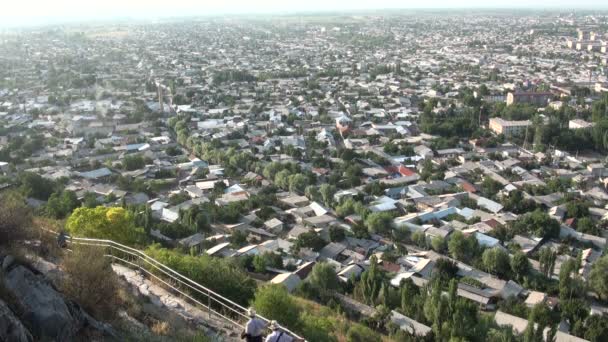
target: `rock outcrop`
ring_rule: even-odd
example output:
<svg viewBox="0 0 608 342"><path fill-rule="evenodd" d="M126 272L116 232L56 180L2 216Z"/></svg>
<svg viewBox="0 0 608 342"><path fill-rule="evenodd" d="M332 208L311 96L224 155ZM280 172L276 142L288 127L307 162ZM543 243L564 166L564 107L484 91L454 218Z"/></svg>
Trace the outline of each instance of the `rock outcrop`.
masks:
<svg viewBox="0 0 608 342"><path fill-rule="evenodd" d="M44 275L39 274L24 266L11 262L4 270L2 286L11 292L21 311L20 318L30 329L30 333L37 338L64 341L74 340L76 336L83 333L90 328L98 334L114 336L112 328L95 320L82 309L78 304L64 298Z"/></svg>
<svg viewBox="0 0 608 342"><path fill-rule="evenodd" d="M14 314L4 301L0 300L0 341L23 342L30 342L34 340L29 332L21 322Z"/></svg>

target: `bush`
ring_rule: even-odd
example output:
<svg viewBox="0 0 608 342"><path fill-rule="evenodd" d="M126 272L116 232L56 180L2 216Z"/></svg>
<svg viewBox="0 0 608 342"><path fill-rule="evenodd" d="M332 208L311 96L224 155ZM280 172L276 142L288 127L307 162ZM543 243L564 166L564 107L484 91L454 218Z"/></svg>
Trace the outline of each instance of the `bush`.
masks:
<svg viewBox="0 0 608 342"><path fill-rule="evenodd" d="M373 331L371 329L359 324L355 324L349 328L347 335L347 342L380 342L381 340L380 336Z"/></svg>
<svg viewBox="0 0 608 342"><path fill-rule="evenodd" d="M82 246L74 249L72 253L68 254L64 260L62 266L65 273L61 286L62 289L68 297L80 304L86 311L95 317L102 320L107 320L115 318L117 313L117 293L119 288L118 279L111 267L110 260L104 257L104 253L103 249Z"/></svg>
<svg viewBox="0 0 608 342"><path fill-rule="evenodd" d="M31 210L26 206L22 197L15 193L6 193L0 195L0 245L8 245L15 241L18 241L28 237L30 233L31 217Z"/></svg>
<svg viewBox="0 0 608 342"><path fill-rule="evenodd" d="M257 289L253 303L253 305L259 314L267 318L276 320L289 329L297 329L299 325L299 321L300 309L295 301L287 291L287 289L282 285L268 285Z"/></svg>
<svg viewBox="0 0 608 342"><path fill-rule="evenodd" d="M254 298L255 282L244 273L237 265L236 260L220 259L204 255L200 256L193 256L181 254L175 251L161 248L156 244L146 249L146 254L194 281L242 305L246 305Z"/></svg>

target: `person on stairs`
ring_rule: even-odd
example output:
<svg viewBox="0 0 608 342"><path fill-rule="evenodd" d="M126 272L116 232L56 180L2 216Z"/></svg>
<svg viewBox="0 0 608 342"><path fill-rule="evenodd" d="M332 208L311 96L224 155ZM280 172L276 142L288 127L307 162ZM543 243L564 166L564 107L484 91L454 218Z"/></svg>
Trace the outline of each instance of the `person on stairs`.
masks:
<svg viewBox="0 0 608 342"><path fill-rule="evenodd" d="M292 342L295 340L291 336L282 330L276 321L272 320L270 324L270 329L273 330L271 334L267 336L265 342Z"/></svg>
<svg viewBox="0 0 608 342"><path fill-rule="evenodd" d="M245 331L241 334L241 338L248 342L263 342L263 334L266 327L266 323L262 320L258 318L254 309L250 307L247 311L247 314L250 318L246 324Z"/></svg>

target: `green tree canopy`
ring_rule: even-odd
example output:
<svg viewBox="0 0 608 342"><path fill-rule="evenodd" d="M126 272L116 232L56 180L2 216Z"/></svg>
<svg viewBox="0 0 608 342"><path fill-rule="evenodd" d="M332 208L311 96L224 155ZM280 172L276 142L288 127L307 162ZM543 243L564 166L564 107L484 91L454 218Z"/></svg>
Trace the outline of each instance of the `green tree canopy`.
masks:
<svg viewBox="0 0 608 342"><path fill-rule="evenodd" d="M608 256L604 256L597 261L592 267L589 277L589 284L592 289L604 300L608 300Z"/></svg>
<svg viewBox="0 0 608 342"><path fill-rule="evenodd" d="M264 286L258 289L255 294L255 298L253 301L253 306L259 314L267 318L276 320L290 329L297 329L299 324L300 309L295 301L283 285L277 285L273 284Z"/></svg>
<svg viewBox="0 0 608 342"><path fill-rule="evenodd" d="M387 212L379 212L375 213L372 213L368 215L365 221L365 225L367 226L370 233L378 233L376 234L388 233L390 230L392 225L393 215Z"/></svg>
<svg viewBox="0 0 608 342"><path fill-rule="evenodd" d="M72 235L81 237L107 239L129 245L135 245L140 243L145 239L144 229L135 226L135 221L131 212L119 207L106 207L100 206L95 208L88 208L82 207L75 210L69 218L66 224L66 228Z"/></svg>
<svg viewBox="0 0 608 342"><path fill-rule="evenodd" d="M547 213L538 209L530 213L521 216L516 220L511 223L511 227L514 232L518 234L524 233L532 234L538 237L545 238L554 238L558 236L560 231L560 225L558 221L550 217Z"/></svg>
<svg viewBox="0 0 608 342"><path fill-rule="evenodd" d="M510 270L510 261L508 253L504 251L501 247L495 247L484 250L482 257L482 262L485 270L493 274L499 275L501 277L505 277L509 274Z"/></svg>

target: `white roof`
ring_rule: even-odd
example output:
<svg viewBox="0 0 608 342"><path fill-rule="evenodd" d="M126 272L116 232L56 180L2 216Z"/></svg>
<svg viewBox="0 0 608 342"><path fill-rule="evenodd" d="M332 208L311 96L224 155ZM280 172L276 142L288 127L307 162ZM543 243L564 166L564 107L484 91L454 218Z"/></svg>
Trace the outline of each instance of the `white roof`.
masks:
<svg viewBox="0 0 608 342"><path fill-rule="evenodd" d="M289 292L293 291L300 283L301 281L300 277L298 275L291 273L282 273L284 274L280 274L273 278L270 282L273 284L281 284L285 286Z"/></svg>

